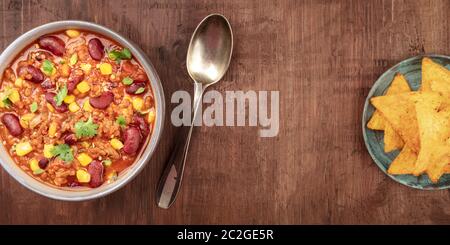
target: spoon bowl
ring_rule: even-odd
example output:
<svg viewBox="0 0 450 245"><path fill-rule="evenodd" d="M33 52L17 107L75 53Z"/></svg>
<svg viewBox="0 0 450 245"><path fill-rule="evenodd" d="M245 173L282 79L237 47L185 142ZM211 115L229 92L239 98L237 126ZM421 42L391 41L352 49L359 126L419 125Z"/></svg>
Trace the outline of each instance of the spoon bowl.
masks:
<svg viewBox="0 0 450 245"><path fill-rule="evenodd" d="M191 39L187 54L187 70L192 79L196 82L205 85L210 85L219 81L227 71L231 59L233 43L233 37L230 24L226 18L219 14L212 14L203 19L194 32Z"/></svg>

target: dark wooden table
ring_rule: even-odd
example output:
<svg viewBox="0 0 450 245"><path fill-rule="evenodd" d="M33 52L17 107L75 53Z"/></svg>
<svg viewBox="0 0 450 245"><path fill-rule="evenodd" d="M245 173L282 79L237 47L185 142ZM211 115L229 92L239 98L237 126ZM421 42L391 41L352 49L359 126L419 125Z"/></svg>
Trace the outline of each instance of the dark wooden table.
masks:
<svg viewBox="0 0 450 245"><path fill-rule="evenodd" d="M361 116L364 99L375 80L384 70L405 58L424 53L449 54L450 1L256 1L179 1L21 1L1 0L0 5L0 46L2 50L23 32L50 21L73 19L87 20L107 26L136 42L150 57L163 82L168 110L164 134L155 154L143 172L127 186L108 196L97 200L78 203L70 203L51 200L28 191L14 180L4 171L0 169L0 224L256 224L319 224L450 223L450 191L419 191L400 185L384 175L372 161L364 145L361 130ZM223 93L227 90L280 90L280 130L277 138L259 138L258 127L197 127L193 135L183 188L175 205L169 211L157 208L154 197L158 179L175 141L176 128L169 123L171 109L176 106L170 103L171 94L177 89L190 89L190 80L185 69L185 55L191 33L202 18L211 12L221 12L229 18L235 34L235 49L229 71L215 89Z"/></svg>

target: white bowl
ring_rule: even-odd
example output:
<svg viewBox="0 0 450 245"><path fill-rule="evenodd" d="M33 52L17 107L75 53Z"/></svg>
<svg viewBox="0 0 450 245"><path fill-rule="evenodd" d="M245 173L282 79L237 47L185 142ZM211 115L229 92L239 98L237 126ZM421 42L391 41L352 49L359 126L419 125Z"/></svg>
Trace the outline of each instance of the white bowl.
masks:
<svg viewBox="0 0 450 245"><path fill-rule="evenodd" d="M106 183L97 188L79 188L59 187L51 186L33 178L21 169L17 165L10 156L3 144L0 144L0 164L10 175L25 187L41 195L54 199L69 201L79 201L93 199L101 197L111 193L126 185L130 181L143 169L153 154L161 136L163 129L165 114L165 102L163 89L159 78L155 70L150 61L143 51L132 42L115 32L103 26L83 21L58 21L39 26L27 32L19 37L4 50L0 57L0 73L1 75L13 59L28 45L41 36L52 33L68 29L78 29L100 34L112 40L129 49L145 70L149 78L154 95L156 114L156 118L150 139L145 144L137 160L129 167L125 170L119 173L117 180L111 183Z"/></svg>

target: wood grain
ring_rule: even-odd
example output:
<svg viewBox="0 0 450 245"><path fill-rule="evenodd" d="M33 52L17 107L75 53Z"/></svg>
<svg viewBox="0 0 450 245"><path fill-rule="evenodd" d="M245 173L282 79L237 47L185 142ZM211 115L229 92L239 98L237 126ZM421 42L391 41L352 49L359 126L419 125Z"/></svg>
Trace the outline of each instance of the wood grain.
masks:
<svg viewBox="0 0 450 245"><path fill-rule="evenodd" d="M142 173L126 187L104 198L88 202L72 203L51 200L28 191L0 169L0 224L273 224L441 224L450 222L450 191L420 191L408 188L396 183L382 173L372 161L364 145L360 125L364 99L374 82L387 68L404 59L422 53L449 54L450 2L434 0L408 1L330 1L326 0L308 1L202 1L198 0L144 1L24 1L0 0L0 45L1 51L22 33L36 26L55 20L78 19L90 21L104 25L135 41L150 57L163 82L169 113L175 105L169 103L171 94L178 89L190 89L190 81L185 68L185 56L189 38L197 23L209 13L219 12L228 17L234 29L235 48L229 73L213 88L223 93L227 90L280 90L280 130L277 138L259 138L257 127L203 127L195 129L189 155L183 188L175 205L169 211L157 208L154 198L157 181L175 141L177 129L170 125L168 114L163 138L154 156Z"/></svg>

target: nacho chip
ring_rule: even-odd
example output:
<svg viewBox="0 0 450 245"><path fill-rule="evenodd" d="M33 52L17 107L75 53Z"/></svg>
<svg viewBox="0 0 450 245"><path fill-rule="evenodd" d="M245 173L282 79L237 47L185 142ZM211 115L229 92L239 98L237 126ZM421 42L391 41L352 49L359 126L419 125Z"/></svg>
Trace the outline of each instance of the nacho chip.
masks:
<svg viewBox="0 0 450 245"><path fill-rule="evenodd" d="M422 91L431 91L446 92L441 90L442 88L443 87L438 87L444 85L442 84L450 83L450 71L443 66L435 62L429 58L425 57L422 61L422 85L420 89ZM433 90L432 85L433 81L434 82L440 84L438 85L433 85L436 86Z"/></svg>
<svg viewBox="0 0 450 245"><path fill-rule="evenodd" d="M436 81L431 81L431 89L432 91L441 92L450 92L450 81L434 80Z"/></svg>
<svg viewBox="0 0 450 245"><path fill-rule="evenodd" d="M432 182L437 182L444 172L446 166L450 161L450 94L446 93L428 92L426 93L419 93L414 96L417 120L420 136L420 143L421 147L418 155L413 174L417 176L425 172L426 171L429 177Z"/></svg>
<svg viewBox="0 0 450 245"><path fill-rule="evenodd" d="M382 116L379 111L376 110L373 114L371 118L367 124L367 126L369 129L376 130L384 130L385 128L385 120Z"/></svg>
<svg viewBox="0 0 450 245"><path fill-rule="evenodd" d="M390 152L397 149L401 149L403 147L404 143L400 136L392 127L388 122L384 122L386 121L378 110L376 110L367 125L369 129L376 130L385 130L384 141L385 149L384 147L385 152ZM387 90L385 95L390 95L408 92L412 91L411 90L407 81L402 74L398 73L395 76L391 84Z"/></svg>
<svg viewBox="0 0 450 245"><path fill-rule="evenodd" d="M385 127L384 136L384 150L385 152L389 152L393 151L397 149L401 149L404 145L404 141L402 139L392 127L389 123L386 123Z"/></svg>
<svg viewBox="0 0 450 245"><path fill-rule="evenodd" d="M371 102L377 110L381 112L383 116L390 124L395 131L400 135L402 139L405 143L409 143L411 147L415 152L419 152L420 147L419 134L414 102L410 98L418 92L411 92L394 95L387 95L375 97L371 98Z"/></svg>
<svg viewBox="0 0 450 245"><path fill-rule="evenodd" d="M388 173L392 175L396 175L413 174L413 172L415 168L415 164L417 160L417 153L415 153L409 145L405 145L404 147L398 156L392 162L387 171ZM449 174L450 172L450 164L447 164L444 168L444 173Z"/></svg>
<svg viewBox="0 0 450 245"><path fill-rule="evenodd" d="M417 154L407 143L400 153L394 160L391 164L388 169L388 173L392 175L412 174L415 168L415 163L417 159Z"/></svg>

